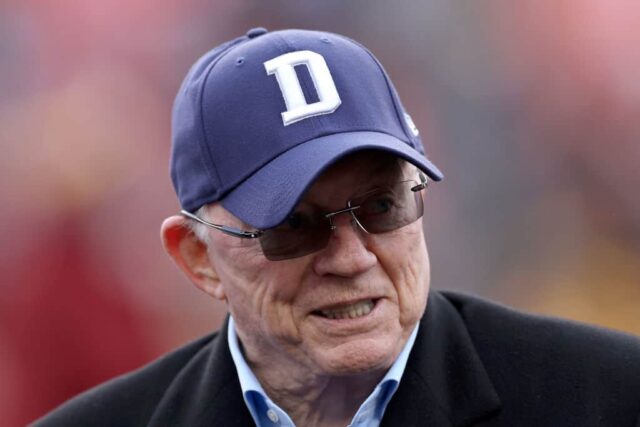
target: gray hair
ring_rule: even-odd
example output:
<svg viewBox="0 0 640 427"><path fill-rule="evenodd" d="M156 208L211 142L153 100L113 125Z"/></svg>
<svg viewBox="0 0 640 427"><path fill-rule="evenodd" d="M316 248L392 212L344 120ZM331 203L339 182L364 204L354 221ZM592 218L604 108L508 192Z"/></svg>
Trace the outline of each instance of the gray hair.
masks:
<svg viewBox="0 0 640 427"><path fill-rule="evenodd" d="M210 242L208 227L192 219L187 219L187 225L190 230L194 233L197 238L207 246L209 246ZM206 221L208 221L207 209L208 205L202 205L194 214L198 217Z"/></svg>

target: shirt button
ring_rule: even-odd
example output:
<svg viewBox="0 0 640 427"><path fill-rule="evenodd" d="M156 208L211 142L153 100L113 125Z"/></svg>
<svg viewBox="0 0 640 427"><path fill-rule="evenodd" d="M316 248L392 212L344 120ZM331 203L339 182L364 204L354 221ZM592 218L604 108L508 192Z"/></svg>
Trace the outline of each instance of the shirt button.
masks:
<svg viewBox="0 0 640 427"><path fill-rule="evenodd" d="M276 423L277 423L279 419L277 414L276 413L273 409L269 409L267 412L267 416L271 422Z"/></svg>

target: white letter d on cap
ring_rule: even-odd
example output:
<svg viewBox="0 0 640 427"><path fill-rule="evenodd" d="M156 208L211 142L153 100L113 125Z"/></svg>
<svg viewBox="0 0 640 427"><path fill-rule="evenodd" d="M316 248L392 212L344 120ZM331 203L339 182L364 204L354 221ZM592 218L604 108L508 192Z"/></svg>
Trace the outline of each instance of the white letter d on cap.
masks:
<svg viewBox="0 0 640 427"><path fill-rule="evenodd" d="M308 50L287 53L265 62L264 65L268 75L275 74L286 105L287 110L281 113L284 125L286 126L309 117L331 113L335 111L341 103L336 87L324 58L319 54ZM294 68L297 65L306 65L315 86L319 101L311 104L307 103Z"/></svg>

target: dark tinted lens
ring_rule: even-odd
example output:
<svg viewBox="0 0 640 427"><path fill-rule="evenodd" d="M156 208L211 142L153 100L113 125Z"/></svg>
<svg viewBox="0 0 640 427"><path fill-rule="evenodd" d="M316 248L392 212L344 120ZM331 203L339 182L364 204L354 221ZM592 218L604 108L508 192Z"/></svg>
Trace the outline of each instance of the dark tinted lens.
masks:
<svg viewBox="0 0 640 427"><path fill-rule="evenodd" d="M419 191L411 191L419 183L412 181L406 181L381 189L377 189L351 201L349 206L358 207L352 211L360 223L369 233L382 233L398 229L415 221L423 215L423 202ZM266 258L273 261L289 259L303 256L322 249L326 246L331 234L330 224L324 212L310 210L302 212L295 212L291 215L278 227L266 230L260 238L262 249Z"/></svg>
<svg viewBox="0 0 640 427"><path fill-rule="evenodd" d="M353 211L360 224L370 233L382 233L398 229L415 221L423 215L423 205L422 198L419 191L412 191L412 188L418 184L412 181L406 181L391 186L387 188L376 190L357 199L352 200L351 205L360 207Z"/></svg>
<svg viewBox="0 0 640 427"><path fill-rule="evenodd" d="M273 261L288 259L303 256L321 249L327 245L331 231L329 225L322 212L296 212L291 215L279 226L275 228L266 230L260 238L261 247L266 258Z"/></svg>

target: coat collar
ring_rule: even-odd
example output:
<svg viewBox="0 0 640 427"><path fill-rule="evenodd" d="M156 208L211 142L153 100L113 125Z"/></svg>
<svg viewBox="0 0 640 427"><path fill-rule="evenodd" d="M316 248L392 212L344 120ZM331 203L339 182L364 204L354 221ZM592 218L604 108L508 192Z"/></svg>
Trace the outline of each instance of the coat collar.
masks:
<svg viewBox="0 0 640 427"><path fill-rule="evenodd" d="M450 302L438 292L431 292L426 312L399 387L386 410L382 423L383 427L403 425L408 426L426 425L459 427L472 425L474 421L487 417L499 410L500 401L475 350L463 320ZM175 378L163 397L150 421L148 426L184 426L217 425L233 427L253 425L253 420L245 404L235 368L228 348L227 333L227 320L216 337L196 354Z"/></svg>
<svg viewBox="0 0 640 427"><path fill-rule="evenodd" d="M382 422L383 427L400 425L468 426L497 412L500 408L500 400L476 351L462 319L454 307L444 296L437 292L430 292L426 312L421 322L420 330L398 390L390 402Z"/></svg>
<svg viewBox="0 0 640 427"><path fill-rule="evenodd" d="M175 379L165 393L148 425L153 426L199 426L216 425L234 427L244 427L254 425L253 420L245 404L235 367L229 351L227 334L228 322L228 317L214 339L194 356Z"/></svg>

